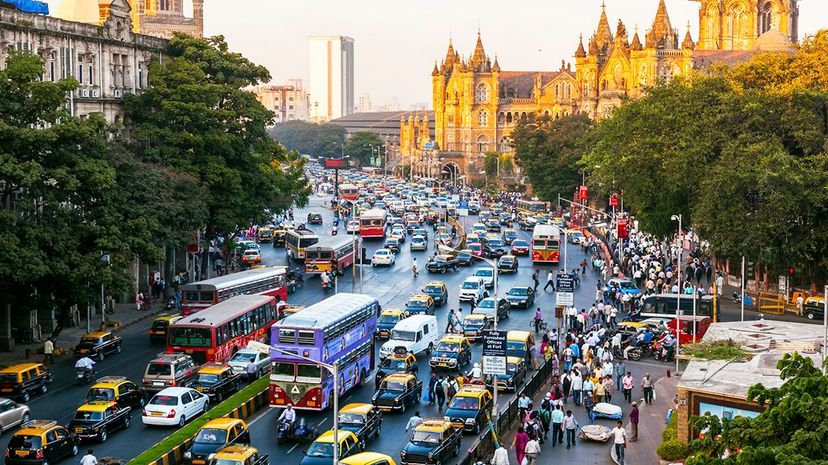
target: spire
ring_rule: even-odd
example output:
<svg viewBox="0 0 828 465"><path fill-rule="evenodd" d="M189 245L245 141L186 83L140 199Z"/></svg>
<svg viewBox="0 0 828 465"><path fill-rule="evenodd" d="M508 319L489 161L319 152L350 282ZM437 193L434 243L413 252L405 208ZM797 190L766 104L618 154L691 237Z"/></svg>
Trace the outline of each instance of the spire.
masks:
<svg viewBox="0 0 828 465"><path fill-rule="evenodd" d="M595 35L597 44L599 48L603 48L604 46L612 42L613 38L611 30L605 9L605 3L602 3L602 10L601 15L599 21L598 28Z"/></svg>
<svg viewBox="0 0 828 465"><path fill-rule="evenodd" d="M665 2L665 0L660 0L655 18L652 27L651 34L653 34L653 40L658 43L665 39L667 39L663 45L673 44L675 38L674 31L671 25Z"/></svg>
<svg viewBox="0 0 828 465"><path fill-rule="evenodd" d="M435 59L434 67L432 72L432 76L436 76L439 75L439 71L437 62Z"/></svg>
<svg viewBox="0 0 828 465"><path fill-rule="evenodd" d="M448 67L449 66L454 62L454 59L456 55L456 53L453 47L452 39L450 37L449 42L448 49L446 55L445 63Z"/></svg>
<svg viewBox="0 0 828 465"><path fill-rule="evenodd" d="M692 50L694 47L694 43L691 36L690 29L690 22L688 21L686 34L682 43L682 48L685 49Z"/></svg>
<svg viewBox="0 0 828 465"><path fill-rule="evenodd" d="M475 70L478 71L485 67L487 59L483 45L481 35L479 29L477 35L477 40L474 52L470 62L471 67Z"/></svg>
<svg viewBox="0 0 828 465"><path fill-rule="evenodd" d="M497 55L495 55L494 62L492 66L492 71L498 73L502 70L501 69L498 62Z"/></svg>
<svg viewBox="0 0 828 465"><path fill-rule="evenodd" d="M639 51L643 49L642 44L639 37L637 24L635 30L635 32L632 40L631 45L632 50Z"/></svg>
<svg viewBox="0 0 828 465"><path fill-rule="evenodd" d="M575 57L578 58L582 58L586 57L586 52L583 43L583 34L580 34L580 38L578 47L575 53Z"/></svg>
<svg viewBox="0 0 828 465"><path fill-rule="evenodd" d="M590 37L589 46L589 55L592 56L597 56L599 52L599 48L597 44L595 36Z"/></svg>

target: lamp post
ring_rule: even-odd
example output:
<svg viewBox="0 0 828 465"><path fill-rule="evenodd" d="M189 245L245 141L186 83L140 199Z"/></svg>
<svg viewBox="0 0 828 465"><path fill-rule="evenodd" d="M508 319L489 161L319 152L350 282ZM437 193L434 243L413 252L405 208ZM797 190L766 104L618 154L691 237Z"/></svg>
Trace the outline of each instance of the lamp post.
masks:
<svg viewBox="0 0 828 465"><path fill-rule="evenodd" d="M679 329L680 321L680 306L681 296L683 292L681 281L683 275L682 266L683 243L682 236L682 214L670 216L672 221L678 221L678 233L679 253L676 273L677 277L678 291L676 314L676 349L675 353L676 365L676 373L679 373L679 364L678 351L680 347Z"/></svg>

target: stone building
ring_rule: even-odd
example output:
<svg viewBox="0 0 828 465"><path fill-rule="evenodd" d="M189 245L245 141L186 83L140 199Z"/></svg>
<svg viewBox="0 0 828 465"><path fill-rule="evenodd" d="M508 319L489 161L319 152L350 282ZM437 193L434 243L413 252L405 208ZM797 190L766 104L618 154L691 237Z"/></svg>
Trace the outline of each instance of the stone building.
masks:
<svg viewBox="0 0 828 465"><path fill-rule="evenodd" d="M54 81L71 76L78 80L79 86L66 100L72 115L81 116L96 112L102 113L110 123L123 123L123 98L126 93L140 93L148 84L148 73L151 62L162 60L167 44L166 39L133 33L130 3L125 0L112 0L107 9L107 18L100 26L19 11L15 9L0 7L0 67L4 67L7 56L11 50L27 51L40 56L45 62L44 80Z"/></svg>
<svg viewBox="0 0 828 465"><path fill-rule="evenodd" d="M184 15L184 0L127 0L131 8L130 14L134 33L169 38L176 32L181 32L199 37L203 36L203 10L204 0L192 0L193 12L193 17L189 18ZM109 14L109 0L61 0L51 15L65 20L100 25L105 22Z"/></svg>
<svg viewBox="0 0 828 465"><path fill-rule="evenodd" d="M259 101L269 110L273 111L275 114L274 124L296 120L306 121L309 117L309 111L308 96L307 92L300 87L292 85L267 85L255 88L253 91Z"/></svg>

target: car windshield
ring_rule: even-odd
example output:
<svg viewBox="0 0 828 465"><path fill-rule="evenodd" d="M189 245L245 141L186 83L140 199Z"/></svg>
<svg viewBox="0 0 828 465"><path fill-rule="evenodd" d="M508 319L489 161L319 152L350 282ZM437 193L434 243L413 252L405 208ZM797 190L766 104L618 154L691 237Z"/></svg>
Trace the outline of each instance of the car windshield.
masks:
<svg viewBox="0 0 828 465"><path fill-rule="evenodd" d="M391 335L391 339L399 341L411 342L415 342L416 333L409 331L405 331L393 330Z"/></svg>
<svg viewBox="0 0 828 465"><path fill-rule="evenodd" d="M633 282L629 281L620 281L618 284L621 289L630 290L638 289L637 288Z"/></svg>
<svg viewBox="0 0 828 465"><path fill-rule="evenodd" d="M87 394L87 399L102 400L114 400L115 396L114 393L114 389L102 388L91 388Z"/></svg>
<svg viewBox="0 0 828 465"><path fill-rule="evenodd" d="M416 443L437 444L441 442L442 435L438 432L422 431L415 430L411 441Z"/></svg>
<svg viewBox="0 0 828 465"><path fill-rule="evenodd" d="M174 406L178 405L178 397L169 395L156 395L151 399L150 404L155 405Z"/></svg>
<svg viewBox="0 0 828 465"><path fill-rule="evenodd" d="M398 322L399 321L399 317L395 315L381 315L378 319L378 323L389 323L394 324Z"/></svg>
<svg viewBox="0 0 828 465"><path fill-rule="evenodd" d="M517 370L517 365L513 363L507 363L507 373L515 373Z"/></svg>
<svg viewBox="0 0 828 465"><path fill-rule="evenodd" d="M405 382L395 381L385 381L382 386L385 390L392 391L401 392L405 391L406 386Z"/></svg>
<svg viewBox="0 0 828 465"><path fill-rule="evenodd" d="M472 318L468 318L464 320L464 327L482 327L485 323L485 319Z"/></svg>
<svg viewBox="0 0 828 465"><path fill-rule="evenodd" d="M99 343L100 339L96 337L83 337L80 342L80 345L95 345Z"/></svg>
<svg viewBox="0 0 828 465"><path fill-rule="evenodd" d="M476 271L475 276L484 277L492 277L493 275L493 270L491 269L482 269Z"/></svg>
<svg viewBox="0 0 828 465"><path fill-rule="evenodd" d="M511 265L514 261L514 259L510 257L508 258L502 258L500 259L500 263L503 265Z"/></svg>
<svg viewBox="0 0 828 465"><path fill-rule="evenodd" d="M213 465L244 465L244 462L240 460L224 458L217 458L219 459L215 459L210 463Z"/></svg>
<svg viewBox="0 0 828 465"><path fill-rule="evenodd" d="M200 444L225 444L227 436L227 431L225 430L213 428L202 428L199 432L194 442Z"/></svg>
<svg viewBox="0 0 828 465"><path fill-rule="evenodd" d="M524 357L526 352L526 346L524 342L520 341L507 341L507 355L510 356Z"/></svg>
<svg viewBox="0 0 828 465"><path fill-rule="evenodd" d="M405 360L397 359L392 359L388 358L390 359L385 359L381 365L381 367L387 369L395 371L403 371L406 369L406 365Z"/></svg>
<svg viewBox="0 0 828 465"><path fill-rule="evenodd" d="M83 411L77 411L75 414L75 420L90 421L98 421L103 420L103 412Z"/></svg>
<svg viewBox="0 0 828 465"><path fill-rule="evenodd" d="M523 240L517 240L513 242L512 245L516 247L528 247L528 242Z"/></svg>
<svg viewBox="0 0 828 465"><path fill-rule="evenodd" d="M498 239L489 239L488 241L487 239L487 244L491 247L503 247L504 243L502 240Z"/></svg>
<svg viewBox="0 0 828 465"><path fill-rule="evenodd" d="M7 382L16 383L17 381L17 374L15 373L4 373L0 374L0 382Z"/></svg>
<svg viewBox="0 0 828 465"><path fill-rule="evenodd" d="M408 307L413 308L424 308L427 306L427 302L422 300L410 300L407 305Z"/></svg>
<svg viewBox="0 0 828 465"><path fill-rule="evenodd" d="M12 436L7 447L10 449L37 450L42 448L42 441L40 436L24 435L16 434Z"/></svg>
<svg viewBox="0 0 828 465"><path fill-rule="evenodd" d="M477 308L482 308L493 309L495 303L493 299L484 299L484 300L480 302Z"/></svg>
<svg viewBox="0 0 828 465"><path fill-rule="evenodd" d="M379 251L375 252L375 255L382 256L388 255L390 253L386 250L377 250Z"/></svg>
<svg viewBox="0 0 828 465"><path fill-rule="evenodd" d="M476 289L480 286L478 281L465 281L463 284L462 288L465 289Z"/></svg>
<svg viewBox="0 0 828 465"><path fill-rule="evenodd" d="M460 344L456 342L440 342L436 349L439 352L459 352L460 348Z"/></svg>
<svg viewBox="0 0 828 465"><path fill-rule="evenodd" d="M312 457L333 457L333 443L326 443L314 442L310 447L307 452L307 456Z"/></svg>
<svg viewBox="0 0 828 465"><path fill-rule="evenodd" d="M517 296L524 296L528 294L528 288L513 288L509 290L508 295Z"/></svg>
<svg viewBox="0 0 828 465"><path fill-rule="evenodd" d="M200 384L210 385L218 383L220 379L219 375L214 374L210 374L200 373L197 378L196 382Z"/></svg>
<svg viewBox="0 0 828 465"><path fill-rule="evenodd" d="M171 327L170 341L170 345L176 346L197 347L206 347L211 345L212 339L211 330L208 328L176 327Z"/></svg>
<svg viewBox="0 0 828 465"><path fill-rule="evenodd" d="M250 362L255 360L255 354L238 352L230 359L230 362Z"/></svg>
<svg viewBox="0 0 828 465"><path fill-rule="evenodd" d="M459 396L455 396L452 400L448 407L449 409L464 410L479 410L479 399L474 397Z"/></svg>
<svg viewBox="0 0 828 465"><path fill-rule="evenodd" d="M161 376L167 376L172 374L172 365L165 363L150 363L147 369L146 375Z"/></svg>
<svg viewBox="0 0 828 465"><path fill-rule="evenodd" d="M440 286L434 285L430 285L425 287L424 291L430 294L441 294L442 292L442 287Z"/></svg>
<svg viewBox="0 0 828 465"><path fill-rule="evenodd" d="M365 415L358 413L340 413L338 417L339 423L352 424L365 424Z"/></svg>

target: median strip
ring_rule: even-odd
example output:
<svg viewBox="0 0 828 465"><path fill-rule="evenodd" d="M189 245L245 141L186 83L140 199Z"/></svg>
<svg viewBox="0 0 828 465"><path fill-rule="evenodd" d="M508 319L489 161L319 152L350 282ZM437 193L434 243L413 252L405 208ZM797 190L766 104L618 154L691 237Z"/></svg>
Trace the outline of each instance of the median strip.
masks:
<svg viewBox="0 0 828 465"><path fill-rule="evenodd" d="M269 382L269 377L262 377L192 421L138 456L129 461L127 465L173 465L179 463L194 437L204 424L211 420L224 417L241 418L247 418L262 407L267 405L267 393Z"/></svg>

